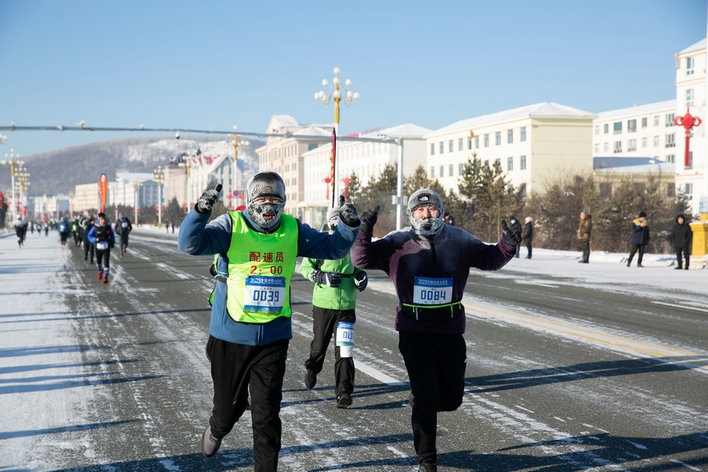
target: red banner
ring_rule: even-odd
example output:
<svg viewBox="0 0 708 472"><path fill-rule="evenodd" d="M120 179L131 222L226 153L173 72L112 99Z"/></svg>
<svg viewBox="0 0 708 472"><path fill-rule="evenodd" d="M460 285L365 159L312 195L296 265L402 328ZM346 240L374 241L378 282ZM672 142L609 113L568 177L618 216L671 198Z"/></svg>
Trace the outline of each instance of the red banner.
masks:
<svg viewBox="0 0 708 472"><path fill-rule="evenodd" d="M335 170L336 148L336 132L333 128L332 135L332 139L331 162L331 168L330 172L332 195L332 206L334 208L337 196L334 194L335 186Z"/></svg>
<svg viewBox="0 0 708 472"><path fill-rule="evenodd" d="M107 197L108 185L108 180L106 174L103 174L100 176L99 183L100 200L101 206L101 212L105 212L106 201Z"/></svg>

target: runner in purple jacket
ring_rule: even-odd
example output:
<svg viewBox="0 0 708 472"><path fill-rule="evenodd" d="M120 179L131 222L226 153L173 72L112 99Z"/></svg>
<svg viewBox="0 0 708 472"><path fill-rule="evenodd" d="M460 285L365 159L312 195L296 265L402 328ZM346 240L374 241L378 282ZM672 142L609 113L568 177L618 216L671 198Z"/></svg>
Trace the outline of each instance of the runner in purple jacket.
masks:
<svg viewBox="0 0 708 472"><path fill-rule="evenodd" d="M437 452L436 447L437 411L455 411L461 405L464 388L466 360L466 348L464 336L466 318L462 298L471 267L483 270L498 270L515 256L515 247L522 241L519 232L512 230L502 221L502 239L496 244L486 244L461 228L443 224L443 204L438 194L431 189L421 189L411 195L407 206L411 227L390 233L383 238L372 242L373 227L377 219L379 207L361 215L361 229L351 250L351 258L354 266L365 269L378 269L387 273L393 281L399 301L396 308L395 327L399 334L399 348L408 372L411 388L412 425L415 449L418 456L421 471L436 471Z"/></svg>

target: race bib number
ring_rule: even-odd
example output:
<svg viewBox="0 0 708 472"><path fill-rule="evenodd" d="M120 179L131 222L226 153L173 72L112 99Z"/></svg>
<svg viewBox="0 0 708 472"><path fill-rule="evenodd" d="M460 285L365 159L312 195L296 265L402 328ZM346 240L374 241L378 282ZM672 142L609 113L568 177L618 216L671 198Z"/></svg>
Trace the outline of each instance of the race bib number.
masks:
<svg viewBox="0 0 708 472"><path fill-rule="evenodd" d="M107 250L109 246L108 242L106 241L100 241L96 242L96 249L101 250Z"/></svg>
<svg viewBox="0 0 708 472"><path fill-rule="evenodd" d="M453 278L441 278L415 277L414 282L414 286L413 303L417 305L432 305L447 304L452 302Z"/></svg>
<svg viewBox="0 0 708 472"><path fill-rule="evenodd" d="M249 312L258 313L280 313L284 307L285 299L285 288L286 286L284 277L259 276L249 276L246 280L245 290L244 309Z"/></svg>
<svg viewBox="0 0 708 472"><path fill-rule="evenodd" d="M121 223L122 228L126 228L128 227L128 223L126 222L122 222L122 225Z"/></svg>

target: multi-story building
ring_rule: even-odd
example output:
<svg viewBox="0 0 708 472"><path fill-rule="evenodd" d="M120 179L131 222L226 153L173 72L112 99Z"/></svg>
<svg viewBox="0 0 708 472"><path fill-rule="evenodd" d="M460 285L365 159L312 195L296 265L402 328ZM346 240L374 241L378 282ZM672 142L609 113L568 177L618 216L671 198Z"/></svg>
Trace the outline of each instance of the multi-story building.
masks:
<svg viewBox="0 0 708 472"><path fill-rule="evenodd" d="M285 212L302 218L303 214L299 203L305 201L305 175L304 154L331 141L332 128L321 125L300 125L291 115L272 115L266 133L277 136L269 136L264 145L256 149L259 165L259 171L270 171L278 173L283 179L286 187L286 201ZM306 170L309 172L320 172L319 167ZM302 219L308 223L312 223L310 220Z"/></svg>
<svg viewBox="0 0 708 472"><path fill-rule="evenodd" d="M340 193L345 193L352 176L356 175L361 185L366 186L370 181L379 177L387 165L397 165L400 157L402 164L402 174L404 178L412 175L417 167L426 165L426 144L423 136L431 130L412 124L405 124L399 126L352 135L348 135L345 139L337 142L337 156L339 167ZM332 144L328 142L303 154L304 176L304 200L298 203L300 213L305 221L317 224L324 221L328 207L332 204L330 184Z"/></svg>
<svg viewBox="0 0 708 472"><path fill-rule="evenodd" d="M688 159L686 159L686 132L683 126L676 126L676 185L678 190L686 195L691 203L693 213L708 214L708 141L706 127L708 123L708 107L706 102L708 95L708 83L706 71L706 38L675 54L676 76L676 117L688 121L684 118L689 112L691 116L699 118L706 122L694 127L690 130L691 135L689 147Z"/></svg>
<svg viewBox="0 0 708 472"><path fill-rule="evenodd" d="M595 115L589 112L551 102L545 102L462 120L434 131L426 136L427 144L428 176L438 180L445 188L457 192L459 179L467 162L475 157L488 165L499 164L510 180L510 185L525 194L533 191L544 192L544 185L558 178L592 172L592 124Z"/></svg>
<svg viewBox="0 0 708 472"><path fill-rule="evenodd" d="M668 100L660 102L635 106L627 108L608 111L598 113L593 125L593 156L636 157L646 157L668 163L674 163L676 159L676 129L673 122L676 110L676 100Z"/></svg>

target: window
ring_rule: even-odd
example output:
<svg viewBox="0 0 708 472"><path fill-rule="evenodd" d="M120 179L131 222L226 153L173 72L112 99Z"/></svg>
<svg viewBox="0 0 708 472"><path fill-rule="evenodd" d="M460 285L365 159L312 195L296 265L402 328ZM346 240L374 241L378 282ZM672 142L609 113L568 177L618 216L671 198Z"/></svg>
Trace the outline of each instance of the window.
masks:
<svg viewBox="0 0 708 472"><path fill-rule="evenodd" d="M693 184L691 183L686 183L684 184L684 188L683 190L686 195L690 201L692 198L693 188Z"/></svg>
<svg viewBox="0 0 708 472"><path fill-rule="evenodd" d="M672 134L669 134L665 135L665 147L667 148L671 147L675 147L675 136Z"/></svg>
<svg viewBox="0 0 708 472"><path fill-rule="evenodd" d="M499 131L495 132L495 145L501 145L501 133L502 132Z"/></svg>
<svg viewBox="0 0 708 472"><path fill-rule="evenodd" d="M458 149L459 151L463 151L464 149L464 143L463 138L459 138L458 143Z"/></svg>
<svg viewBox="0 0 708 472"><path fill-rule="evenodd" d="M440 176L439 174L440 178L444 177L444 167L445 166L441 165L439 167Z"/></svg>
<svg viewBox="0 0 708 472"><path fill-rule="evenodd" d="M638 150L637 149L637 140L633 138L628 140L628 149L627 149L629 152Z"/></svg>
<svg viewBox="0 0 708 472"><path fill-rule="evenodd" d="M608 153L609 151L609 143L607 142L606 141L603 145L603 151L604 153Z"/></svg>
<svg viewBox="0 0 708 472"><path fill-rule="evenodd" d="M595 135L599 135L600 131L599 125L595 125L594 128L594 133Z"/></svg>
<svg viewBox="0 0 708 472"><path fill-rule="evenodd" d="M513 144L513 129L509 129L508 131L507 129L507 143L511 144L512 142Z"/></svg>
<svg viewBox="0 0 708 472"><path fill-rule="evenodd" d="M433 143L431 143L430 148L430 155L433 156L435 155L435 144Z"/></svg>
<svg viewBox="0 0 708 472"><path fill-rule="evenodd" d="M688 108L692 107L694 104L694 90L691 88L687 89L686 90L686 105L684 105Z"/></svg>
<svg viewBox="0 0 708 472"><path fill-rule="evenodd" d="M459 163L458 166L458 175L463 175L464 171L464 165L463 163Z"/></svg>
<svg viewBox="0 0 708 472"><path fill-rule="evenodd" d="M527 168L527 164L526 155L521 155L520 158L520 170L526 170Z"/></svg>
<svg viewBox="0 0 708 472"><path fill-rule="evenodd" d="M454 152L454 142L453 140L449 140L448 145L449 152Z"/></svg>
<svg viewBox="0 0 708 472"><path fill-rule="evenodd" d="M644 148L648 147L648 137L642 137L641 144L642 147Z"/></svg>
<svg viewBox="0 0 708 472"><path fill-rule="evenodd" d="M594 146L594 154L598 154L599 152L599 143L595 143Z"/></svg>
<svg viewBox="0 0 708 472"><path fill-rule="evenodd" d="M695 58L691 57L687 57L685 61L686 71L686 75L694 75Z"/></svg>
<svg viewBox="0 0 708 472"><path fill-rule="evenodd" d="M507 158L507 169L508 171L512 171L513 169L513 157L511 156Z"/></svg>
<svg viewBox="0 0 708 472"><path fill-rule="evenodd" d="M489 134L487 133L485 134L484 135L484 148L489 147Z"/></svg>
<svg viewBox="0 0 708 472"><path fill-rule="evenodd" d="M660 117L657 115L655 115L654 118L654 127L658 127L660 120L659 122Z"/></svg>
<svg viewBox="0 0 708 472"><path fill-rule="evenodd" d="M617 122L613 123L613 134L621 134L622 132L622 122Z"/></svg>
<svg viewBox="0 0 708 472"><path fill-rule="evenodd" d="M606 122L603 126L603 134L608 134L609 132L609 124L607 123Z"/></svg>
<svg viewBox="0 0 708 472"><path fill-rule="evenodd" d="M480 136L476 136L474 137L475 145L474 144L476 150L480 148L479 137Z"/></svg>
<svg viewBox="0 0 708 472"><path fill-rule="evenodd" d="M441 141L439 144L439 153L442 154L444 153L444 142Z"/></svg>
<svg viewBox="0 0 708 472"><path fill-rule="evenodd" d="M501 169L501 158L496 158L494 161L494 167L497 169Z"/></svg>
<svg viewBox="0 0 708 472"><path fill-rule="evenodd" d="M520 141L522 142L526 142L527 138L526 129L526 127L521 127L520 130Z"/></svg>
<svg viewBox="0 0 708 472"><path fill-rule="evenodd" d="M670 113L665 115L665 127L669 127L673 126L674 118L675 114L674 113Z"/></svg>
<svg viewBox="0 0 708 472"><path fill-rule="evenodd" d="M470 150L472 149L472 138L470 137L471 138L467 138L467 149Z"/></svg>
<svg viewBox="0 0 708 472"><path fill-rule="evenodd" d="M627 125L627 130L629 133L633 133L637 131L637 120L635 119L631 119L633 120L628 120Z"/></svg>
<svg viewBox="0 0 708 472"><path fill-rule="evenodd" d="M622 151L622 142L620 141L615 141L614 144L614 153L621 153Z"/></svg>
<svg viewBox="0 0 708 472"><path fill-rule="evenodd" d="M643 128L647 128L648 124L648 119L647 117L643 117L641 121L641 127Z"/></svg>
<svg viewBox="0 0 708 472"><path fill-rule="evenodd" d="M665 158L666 162L671 163L675 163L675 155L673 154L669 154L665 156Z"/></svg>
<svg viewBox="0 0 708 472"><path fill-rule="evenodd" d="M454 165L452 164L450 164L448 170L448 175L451 177L455 176L454 175Z"/></svg>
<svg viewBox="0 0 708 472"><path fill-rule="evenodd" d="M430 171L430 178L433 179L435 178L435 167L433 166L431 166Z"/></svg>
<svg viewBox="0 0 708 472"><path fill-rule="evenodd" d="M654 136L653 139L653 147L659 147L660 145L660 137L658 136Z"/></svg>

